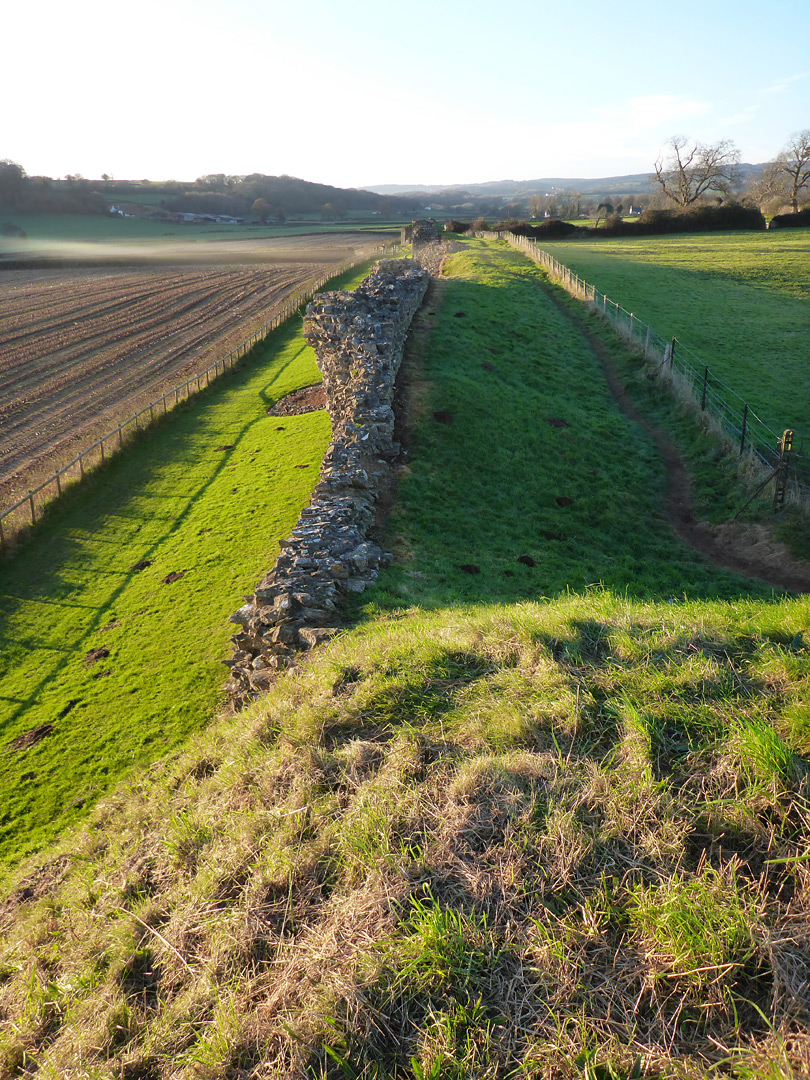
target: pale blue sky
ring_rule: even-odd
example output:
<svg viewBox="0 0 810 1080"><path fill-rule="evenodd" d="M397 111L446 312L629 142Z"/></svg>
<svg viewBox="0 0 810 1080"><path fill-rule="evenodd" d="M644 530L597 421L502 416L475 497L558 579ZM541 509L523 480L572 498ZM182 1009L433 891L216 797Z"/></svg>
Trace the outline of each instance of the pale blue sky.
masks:
<svg viewBox="0 0 810 1080"><path fill-rule="evenodd" d="M0 71L0 156L17 161L31 174L192 179L207 172L289 174L344 187L384 183L457 183L550 176L590 177L649 171L666 138L679 132L708 142L727 137L738 143L744 162L764 161L776 154L792 132L810 127L810 8L808 0L681 2L664 6L507 0L496 3L414 0L398 4L360 0L227 0L149 0L126 6L104 0L45 0L4 14L4 41Z"/></svg>

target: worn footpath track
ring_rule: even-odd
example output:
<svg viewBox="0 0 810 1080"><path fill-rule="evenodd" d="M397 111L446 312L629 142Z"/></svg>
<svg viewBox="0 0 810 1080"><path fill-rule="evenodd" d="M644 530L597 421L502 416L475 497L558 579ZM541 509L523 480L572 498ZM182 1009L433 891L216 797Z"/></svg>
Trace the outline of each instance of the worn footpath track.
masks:
<svg viewBox="0 0 810 1080"><path fill-rule="evenodd" d="M222 356L268 319L293 291L319 276L328 265L310 260L262 266L209 266L48 271L10 271L0 275L0 506L20 497L36 479L145 404Z"/></svg>
<svg viewBox="0 0 810 1080"><path fill-rule="evenodd" d="M585 323L562 302L552 287L541 282L541 287L564 315L573 322L588 341L598 359L613 397L626 416L644 429L656 445L666 471L667 487L665 510L669 521L682 540L717 566L763 582L777 589L803 593L810 592L810 564L792 558L784 547L775 543L761 544L756 542L768 529L730 523L718 528L696 519L691 498L691 478L682 456L670 437L659 427L642 415L627 392L607 351Z"/></svg>

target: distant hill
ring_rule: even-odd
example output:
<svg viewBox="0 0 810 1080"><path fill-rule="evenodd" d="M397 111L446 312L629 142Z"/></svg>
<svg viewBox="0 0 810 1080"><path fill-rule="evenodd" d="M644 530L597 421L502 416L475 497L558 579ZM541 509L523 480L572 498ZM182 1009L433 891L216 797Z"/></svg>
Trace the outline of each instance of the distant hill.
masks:
<svg viewBox="0 0 810 1080"><path fill-rule="evenodd" d="M566 177L546 177L529 180L502 180L473 184L433 185L416 184L412 185L396 184L366 185L364 189L378 194L401 196L452 195L488 196L505 200L518 200L526 198L533 194L549 194L559 190L574 189L586 195L598 196L651 193L656 189L649 172L598 178ZM743 163L740 167L741 176L745 181L750 174L761 172L763 165Z"/></svg>

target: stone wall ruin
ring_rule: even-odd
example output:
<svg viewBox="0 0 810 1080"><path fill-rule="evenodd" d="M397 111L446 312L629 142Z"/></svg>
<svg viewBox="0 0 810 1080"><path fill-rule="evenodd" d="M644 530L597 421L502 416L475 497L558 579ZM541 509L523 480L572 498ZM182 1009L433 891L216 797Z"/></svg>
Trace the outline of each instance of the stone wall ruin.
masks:
<svg viewBox="0 0 810 1080"><path fill-rule="evenodd" d="M363 591L393 558L367 539L378 495L391 480L392 463L400 449L394 438L393 395L408 328L423 299L431 275L416 262L404 259L381 261L354 293L339 291L323 293L306 308L306 339L316 352L332 423L332 440L322 462L320 477L309 506L303 510L289 540L283 542L275 566L230 620L242 628L234 637L234 658L226 662L232 673L227 689L236 705L244 704L265 690L278 670L289 665L300 651L314 646L336 633L340 597Z"/></svg>
<svg viewBox="0 0 810 1080"><path fill-rule="evenodd" d="M414 219L410 225L401 227L401 241L402 245L411 244L414 248L438 241L439 236L437 223L434 219Z"/></svg>

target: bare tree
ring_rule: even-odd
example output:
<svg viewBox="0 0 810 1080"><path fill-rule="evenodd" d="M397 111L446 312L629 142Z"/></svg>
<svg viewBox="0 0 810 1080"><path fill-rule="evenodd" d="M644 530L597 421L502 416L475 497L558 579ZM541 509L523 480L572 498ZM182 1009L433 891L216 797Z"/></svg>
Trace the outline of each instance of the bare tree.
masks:
<svg viewBox="0 0 810 1080"><path fill-rule="evenodd" d="M787 179L779 169L775 161L771 161L764 165L759 175L753 174L749 179L747 188L749 196L762 211L776 212L787 201Z"/></svg>
<svg viewBox="0 0 810 1080"><path fill-rule="evenodd" d="M792 206L793 212L798 212L798 198L799 192L810 185L810 129L805 129L792 135L784 148L776 158L774 164L776 168L787 180L787 196Z"/></svg>
<svg viewBox="0 0 810 1080"><path fill-rule="evenodd" d="M582 193L576 189L565 189L558 195L558 203L560 215L563 219L569 219L578 218L582 211Z"/></svg>
<svg viewBox="0 0 810 1080"><path fill-rule="evenodd" d="M600 218L602 217L601 211L604 210L604 217L606 218L615 213L615 209L613 205L610 201L605 200L605 201L599 203L597 207L595 226L598 230Z"/></svg>
<svg viewBox="0 0 810 1080"><path fill-rule="evenodd" d="M731 140L725 139L713 144L692 143L684 136L676 135L668 141L669 155L665 161L662 156L655 163L655 172L651 179L659 183L663 192L670 200L683 207L693 204L708 192L730 193L738 179L737 169L740 159L740 152Z"/></svg>

